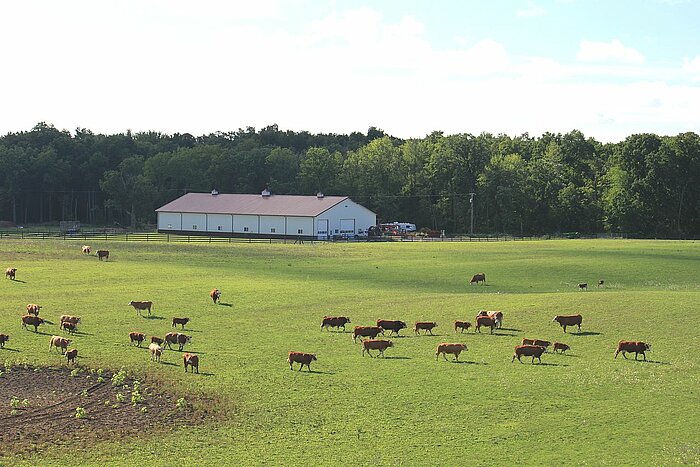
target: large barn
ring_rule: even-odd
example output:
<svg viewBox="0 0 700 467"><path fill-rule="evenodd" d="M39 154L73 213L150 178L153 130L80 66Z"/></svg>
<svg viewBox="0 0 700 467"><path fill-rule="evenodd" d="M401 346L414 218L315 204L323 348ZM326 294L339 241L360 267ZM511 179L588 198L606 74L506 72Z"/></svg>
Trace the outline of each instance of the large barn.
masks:
<svg viewBox="0 0 700 467"><path fill-rule="evenodd" d="M367 235L368 228L376 224L376 214L345 196L325 196L320 193L315 196L287 195L273 195L266 190L259 194L220 194L215 191L208 193L188 193L157 209L158 223L158 231L164 233L195 234L250 237L311 238L325 239L335 237L351 237Z"/></svg>

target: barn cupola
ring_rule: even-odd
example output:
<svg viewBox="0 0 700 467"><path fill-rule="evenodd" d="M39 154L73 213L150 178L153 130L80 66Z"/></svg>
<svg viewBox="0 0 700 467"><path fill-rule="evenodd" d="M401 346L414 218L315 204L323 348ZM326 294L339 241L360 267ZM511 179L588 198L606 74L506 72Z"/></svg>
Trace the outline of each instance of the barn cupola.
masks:
<svg viewBox="0 0 700 467"><path fill-rule="evenodd" d="M324 194L323 193L319 191L316 195L316 196L318 199L322 199L324 198Z"/></svg>
<svg viewBox="0 0 700 467"><path fill-rule="evenodd" d="M261 196L264 198L269 198L272 194L268 188L266 188L262 191Z"/></svg>
<svg viewBox="0 0 700 467"><path fill-rule="evenodd" d="M211 192L211 195L214 196L218 195L220 193L215 189L214 188Z"/></svg>

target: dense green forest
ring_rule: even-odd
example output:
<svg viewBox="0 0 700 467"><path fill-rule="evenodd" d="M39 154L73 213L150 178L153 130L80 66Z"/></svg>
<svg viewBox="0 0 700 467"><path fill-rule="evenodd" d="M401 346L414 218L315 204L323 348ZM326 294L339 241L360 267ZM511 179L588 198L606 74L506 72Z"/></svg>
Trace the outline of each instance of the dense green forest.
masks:
<svg viewBox="0 0 700 467"><path fill-rule="evenodd" d="M188 191L206 192L215 189L223 193L256 193L267 187L275 194L310 194L347 195L376 212L381 221L404 221L454 234L470 231L470 193L474 193L474 233L547 234L575 231L583 233L621 232L634 236L686 238L700 235L700 138L693 132L668 137L637 133L618 143L603 144L575 130L565 134L546 133L538 137L479 134L446 135L437 131L421 139L400 140L376 128L345 135L282 131L275 125L199 136L150 132L103 135L79 128L73 134L41 122L30 131L8 134L0 138L0 220L22 225L75 219L88 224L135 227L155 222L155 209Z"/></svg>

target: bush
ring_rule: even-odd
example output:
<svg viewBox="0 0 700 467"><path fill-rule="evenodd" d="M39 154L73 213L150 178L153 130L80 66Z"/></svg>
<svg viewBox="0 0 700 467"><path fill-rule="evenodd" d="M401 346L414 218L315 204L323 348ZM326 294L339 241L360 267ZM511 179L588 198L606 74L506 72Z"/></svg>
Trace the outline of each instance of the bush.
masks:
<svg viewBox="0 0 700 467"><path fill-rule="evenodd" d="M87 416L86 410L82 407L77 407L76 409L75 418L82 419L86 418Z"/></svg>
<svg viewBox="0 0 700 467"><path fill-rule="evenodd" d="M111 381L113 386L120 386L124 385L125 381L126 381L127 373L124 369L120 369L118 373L114 374Z"/></svg>

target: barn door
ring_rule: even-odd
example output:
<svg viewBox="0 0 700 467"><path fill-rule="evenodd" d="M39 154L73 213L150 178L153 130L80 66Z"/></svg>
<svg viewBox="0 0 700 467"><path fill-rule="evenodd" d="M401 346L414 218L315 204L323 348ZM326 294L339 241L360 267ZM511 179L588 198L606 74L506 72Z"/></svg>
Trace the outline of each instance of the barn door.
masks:
<svg viewBox="0 0 700 467"><path fill-rule="evenodd" d="M341 219L340 224L340 234L344 237L353 237L355 233L355 219Z"/></svg>
<svg viewBox="0 0 700 467"><path fill-rule="evenodd" d="M329 234L328 231L328 220L326 219L319 219L318 221L317 234L318 238L323 240L327 239Z"/></svg>

